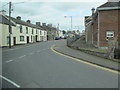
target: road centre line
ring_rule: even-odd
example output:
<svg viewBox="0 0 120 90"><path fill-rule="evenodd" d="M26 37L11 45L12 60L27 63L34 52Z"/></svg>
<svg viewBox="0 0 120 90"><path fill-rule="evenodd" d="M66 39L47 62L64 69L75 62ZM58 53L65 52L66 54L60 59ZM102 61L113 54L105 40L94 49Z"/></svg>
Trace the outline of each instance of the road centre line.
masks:
<svg viewBox="0 0 120 90"><path fill-rule="evenodd" d="M27 55L24 55L17 58L22 58L26 56Z"/></svg>
<svg viewBox="0 0 120 90"><path fill-rule="evenodd" d="M33 52L31 53L29 54L31 55L36 54Z"/></svg>
<svg viewBox="0 0 120 90"><path fill-rule="evenodd" d="M94 67L107 71L117 74L120 74L120 72L118 72L118 71L107 68L94 64L81 60L67 55L61 54L63 53L58 52L52 48L56 45L53 45L51 48L52 51L59 55L72 59L72 60L80 62Z"/></svg>
<svg viewBox="0 0 120 90"><path fill-rule="evenodd" d="M5 61L7 63L13 62L15 60L13 59ZM18 59L19 58L20 59L28 55L25 55L21 56L15 59ZM38 53L42 51L46 50L48 49L44 49L42 50L35 51L38 52ZM35 52L30 52L32 53L28 53L31 55L35 54Z"/></svg>
<svg viewBox="0 0 120 90"><path fill-rule="evenodd" d="M0 77L13 85L18 88L20 88L20 85L19 85L7 78L1 75L0 76Z"/></svg>
<svg viewBox="0 0 120 90"><path fill-rule="evenodd" d="M48 48L49 49L44 49L36 51L36 52L40 53L38 52L44 51L50 49Z"/></svg>
<svg viewBox="0 0 120 90"><path fill-rule="evenodd" d="M6 61L6 63L8 63L13 61L15 60L10 60Z"/></svg>
<svg viewBox="0 0 120 90"><path fill-rule="evenodd" d="M40 50L36 52L42 52Z"/></svg>

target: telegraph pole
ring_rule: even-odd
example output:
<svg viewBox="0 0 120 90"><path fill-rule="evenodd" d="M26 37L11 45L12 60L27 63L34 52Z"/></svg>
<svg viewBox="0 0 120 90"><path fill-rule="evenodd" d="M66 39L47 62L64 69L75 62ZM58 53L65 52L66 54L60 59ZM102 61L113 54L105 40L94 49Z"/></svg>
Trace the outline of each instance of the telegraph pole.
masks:
<svg viewBox="0 0 120 90"><path fill-rule="evenodd" d="M71 31L72 29L72 16L70 16L71 18Z"/></svg>
<svg viewBox="0 0 120 90"><path fill-rule="evenodd" d="M11 48L11 2L9 2L9 48Z"/></svg>
<svg viewBox="0 0 120 90"><path fill-rule="evenodd" d="M71 19L71 31L72 29L72 25L73 21L72 20L72 16L64 16L66 19L66 17L70 17Z"/></svg>

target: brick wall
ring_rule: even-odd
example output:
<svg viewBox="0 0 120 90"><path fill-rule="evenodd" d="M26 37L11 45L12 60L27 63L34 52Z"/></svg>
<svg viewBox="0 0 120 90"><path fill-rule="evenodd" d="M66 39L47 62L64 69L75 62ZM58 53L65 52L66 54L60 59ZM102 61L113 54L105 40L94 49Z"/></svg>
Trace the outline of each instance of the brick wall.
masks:
<svg viewBox="0 0 120 90"><path fill-rule="evenodd" d="M114 31L115 32L114 35L116 36L118 33L118 10L108 10L106 11L99 11L100 19L100 23L99 21L100 25L100 47L104 47L108 46L108 41L106 39L106 32L109 31Z"/></svg>

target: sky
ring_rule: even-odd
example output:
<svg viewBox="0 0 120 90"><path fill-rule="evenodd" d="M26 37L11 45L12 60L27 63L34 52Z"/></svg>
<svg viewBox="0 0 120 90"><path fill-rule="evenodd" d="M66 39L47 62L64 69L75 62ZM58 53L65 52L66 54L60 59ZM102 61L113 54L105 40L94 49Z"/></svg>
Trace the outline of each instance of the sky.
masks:
<svg viewBox="0 0 120 90"><path fill-rule="evenodd" d="M71 18L68 16L72 16L72 24L73 30L79 30L81 31L85 29L84 26L84 17L86 16L90 16L91 14L91 9L93 8L97 9L96 8L103 4L107 2L107 0L18 0L5 0L5 2L1 2L0 6L0 10L4 9L5 10L7 11L7 15L8 13L8 6L10 5L6 4L10 1L12 2L12 9L13 9L12 13L12 17L22 16L21 17L21 19L25 21L27 20L31 20L31 23L35 24L35 22L39 22L48 24L52 24L54 26L52 27L57 27L59 23L59 29L62 30L71 30ZM66 16L67 16L67 18L63 17Z"/></svg>

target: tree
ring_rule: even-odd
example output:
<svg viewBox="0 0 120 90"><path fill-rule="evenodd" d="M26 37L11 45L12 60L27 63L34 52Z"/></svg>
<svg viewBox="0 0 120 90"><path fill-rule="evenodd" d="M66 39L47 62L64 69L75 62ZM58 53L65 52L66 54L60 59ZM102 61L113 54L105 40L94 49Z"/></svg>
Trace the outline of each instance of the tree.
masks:
<svg viewBox="0 0 120 90"><path fill-rule="evenodd" d="M64 33L62 34L66 34L66 31L65 30L61 31Z"/></svg>

